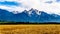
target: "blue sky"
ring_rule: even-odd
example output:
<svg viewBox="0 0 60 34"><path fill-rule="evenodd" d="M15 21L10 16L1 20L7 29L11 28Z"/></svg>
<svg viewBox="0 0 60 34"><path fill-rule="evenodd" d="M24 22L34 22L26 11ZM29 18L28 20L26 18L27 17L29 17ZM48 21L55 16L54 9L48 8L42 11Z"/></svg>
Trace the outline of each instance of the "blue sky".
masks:
<svg viewBox="0 0 60 34"><path fill-rule="evenodd" d="M4 1L5 2L0 2L0 5L12 6L19 6L19 3L18 2L14 2Z"/></svg>
<svg viewBox="0 0 60 34"><path fill-rule="evenodd" d="M56 2L60 2L60 0L56 0Z"/></svg>

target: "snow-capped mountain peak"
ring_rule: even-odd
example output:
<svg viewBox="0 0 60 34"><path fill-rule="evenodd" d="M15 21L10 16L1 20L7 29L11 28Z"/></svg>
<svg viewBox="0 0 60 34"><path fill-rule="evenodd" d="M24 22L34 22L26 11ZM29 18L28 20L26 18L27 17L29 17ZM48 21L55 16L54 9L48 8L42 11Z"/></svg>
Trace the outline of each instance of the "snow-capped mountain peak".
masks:
<svg viewBox="0 0 60 34"><path fill-rule="evenodd" d="M31 8L29 11L27 11L29 15L34 14L40 15L41 14L40 11L39 11L36 9Z"/></svg>
<svg viewBox="0 0 60 34"><path fill-rule="evenodd" d="M60 16L56 14L49 14L43 11L39 11L35 9L28 10L30 11L25 10L21 13L16 12L18 13L17 14L13 14L13 13L6 10L4 10L0 9L0 20L4 21L2 20L8 21L21 22L60 22ZM41 15L36 14L39 13ZM31 14L28 13L31 12Z"/></svg>

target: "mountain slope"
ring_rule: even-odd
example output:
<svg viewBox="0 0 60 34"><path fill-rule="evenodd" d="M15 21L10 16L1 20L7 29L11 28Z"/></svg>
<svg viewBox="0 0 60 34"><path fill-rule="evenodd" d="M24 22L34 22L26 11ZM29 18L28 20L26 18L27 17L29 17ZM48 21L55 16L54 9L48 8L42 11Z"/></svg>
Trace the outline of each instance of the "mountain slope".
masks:
<svg viewBox="0 0 60 34"><path fill-rule="evenodd" d="M11 12L6 11L8 10L4 10L0 9L0 19L1 21L5 21L18 22L60 22L60 16L55 14L49 14L43 11L39 11L35 9L30 9L29 11L25 10L21 13L14 14Z"/></svg>

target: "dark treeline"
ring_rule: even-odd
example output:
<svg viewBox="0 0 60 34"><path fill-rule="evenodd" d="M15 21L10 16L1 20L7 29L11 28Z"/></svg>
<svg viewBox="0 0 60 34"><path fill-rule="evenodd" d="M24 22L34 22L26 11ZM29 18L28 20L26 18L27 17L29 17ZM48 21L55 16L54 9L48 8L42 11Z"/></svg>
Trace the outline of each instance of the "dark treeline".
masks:
<svg viewBox="0 0 60 34"><path fill-rule="evenodd" d="M40 23L36 22L7 22L5 23L0 23L0 25L2 25L7 24L5 25L11 24L9 25L14 24L12 25L19 24L60 24L60 23L54 22L46 22L42 23L38 22Z"/></svg>

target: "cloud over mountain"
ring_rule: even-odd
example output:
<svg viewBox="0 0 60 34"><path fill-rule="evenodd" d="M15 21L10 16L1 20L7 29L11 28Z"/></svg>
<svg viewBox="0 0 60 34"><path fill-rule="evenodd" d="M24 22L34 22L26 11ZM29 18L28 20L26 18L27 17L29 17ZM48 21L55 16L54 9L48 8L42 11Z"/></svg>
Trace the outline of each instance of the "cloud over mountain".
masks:
<svg viewBox="0 0 60 34"><path fill-rule="evenodd" d="M15 11L23 12L21 11L32 9L30 8L36 9L40 11L44 11L48 13L54 13L60 15L60 3L56 1L60 1L58 0L0 0L0 9L4 9L12 12ZM12 3L12 4L11 5L11 3Z"/></svg>

